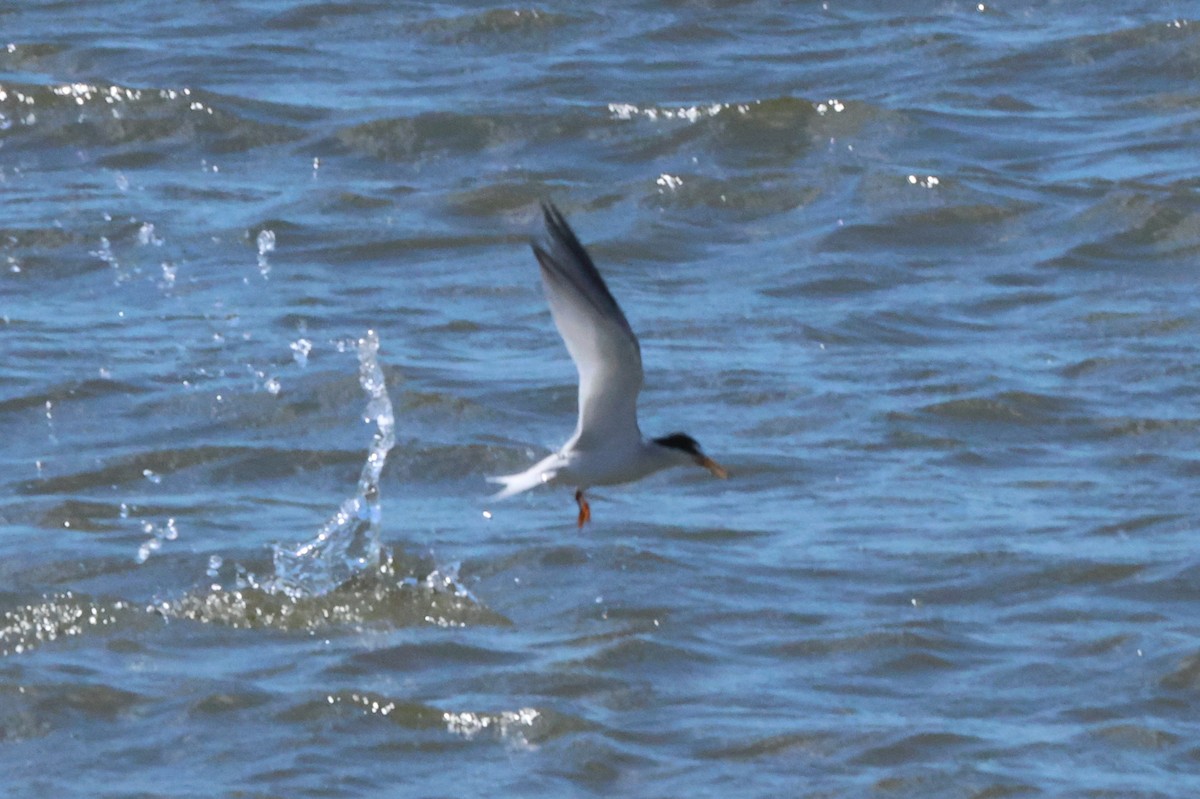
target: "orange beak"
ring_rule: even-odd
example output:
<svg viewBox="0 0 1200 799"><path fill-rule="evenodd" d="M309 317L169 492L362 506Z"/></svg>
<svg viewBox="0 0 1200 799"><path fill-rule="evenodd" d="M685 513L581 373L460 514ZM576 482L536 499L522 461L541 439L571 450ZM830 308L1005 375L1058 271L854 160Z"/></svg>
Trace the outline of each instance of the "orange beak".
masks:
<svg viewBox="0 0 1200 799"><path fill-rule="evenodd" d="M708 457L703 455L696 456L696 462L710 471L716 477L720 479L727 479L728 473L725 468L715 461Z"/></svg>

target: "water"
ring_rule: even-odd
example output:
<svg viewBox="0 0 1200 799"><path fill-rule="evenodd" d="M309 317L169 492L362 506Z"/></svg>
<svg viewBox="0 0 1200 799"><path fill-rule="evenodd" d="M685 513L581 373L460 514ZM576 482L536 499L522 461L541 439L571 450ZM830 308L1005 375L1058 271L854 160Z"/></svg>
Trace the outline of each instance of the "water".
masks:
<svg viewBox="0 0 1200 799"><path fill-rule="evenodd" d="M262 587L272 593L281 593L291 599L328 594L356 576L369 575L389 563L390 559L381 542L381 508L379 482L388 455L395 442L395 422L393 408L378 357L380 343L374 331L370 331L355 344L359 362L359 381L368 398L364 419L375 424L377 429L359 479L355 495L342 502L337 512L326 522L312 539L298 544L278 545L274 546L272 574ZM260 258L264 248L260 234Z"/></svg>
<svg viewBox="0 0 1200 799"><path fill-rule="evenodd" d="M1055 3L646 3L540 6L247 2L203 5L123 0L100 8L36 1L0 8L0 692L0 773L10 796L627 796L1184 797L1200 791L1195 480L1200 476L1200 305L1195 262L1200 251L1200 6L1185 2ZM641 339L647 374L641 417L647 434L687 431L732 472L728 482L684 470L593 493L593 525L578 533L570 489L545 489L493 504L484 476L516 472L564 440L574 425L574 373L545 307L528 244L543 197L557 202L591 250ZM302 550L321 534L346 548Z"/></svg>

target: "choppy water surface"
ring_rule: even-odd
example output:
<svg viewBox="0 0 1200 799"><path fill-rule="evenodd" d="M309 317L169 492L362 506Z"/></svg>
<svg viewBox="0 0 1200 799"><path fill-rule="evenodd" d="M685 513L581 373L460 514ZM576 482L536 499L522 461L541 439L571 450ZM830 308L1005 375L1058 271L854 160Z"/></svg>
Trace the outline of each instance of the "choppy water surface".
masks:
<svg viewBox="0 0 1200 799"><path fill-rule="evenodd" d="M252 2L193 4L125 0L102 7L39 0L0 7L0 767L7 796L628 796L1183 797L1200 792L1200 562L1195 549L1200 468L1200 6L1193 2L1049 3L656 3L528 5ZM595 493L593 526L576 532L570 489L546 490L491 504L484 475L516 471L567 437L574 423L574 374L542 299L528 240L544 197L558 202L592 251L643 340L646 432L689 431L733 473L726 483L682 471Z"/></svg>

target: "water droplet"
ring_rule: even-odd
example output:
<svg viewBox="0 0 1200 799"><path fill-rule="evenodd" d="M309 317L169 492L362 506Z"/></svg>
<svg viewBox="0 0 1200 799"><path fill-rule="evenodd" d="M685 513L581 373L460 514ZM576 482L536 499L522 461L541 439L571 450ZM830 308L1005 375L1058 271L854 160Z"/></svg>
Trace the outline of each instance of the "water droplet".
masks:
<svg viewBox="0 0 1200 799"><path fill-rule="evenodd" d="M311 341L304 338L300 338L289 345L296 363L303 367L307 365L307 360L313 346Z"/></svg>
<svg viewBox="0 0 1200 799"><path fill-rule="evenodd" d="M276 246L276 237L274 232L268 229L264 229L258 233L256 241L258 251L257 262L260 274L265 280L271 268L268 260L267 255L275 250Z"/></svg>
<svg viewBox="0 0 1200 799"><path fill-rule="evenodd" d="M145 222L140 227L138 233L138 240L139 244L145 246L149 245L160 246L163 244L163 240L155 235L155 227L153 223Z"/></svg>
<svg viewBox="0 0 1200 799"><path fill-rule="evenodd" d="M360 384L368 396L367 417L377 425L377 430L359 478L357 493L344 502L313 538L298 544L276 546L274 553L274 574L264 587L290 596L321 595L329 592L353 575L377 568L388 556L380 540L379 477L395 439L393 411L382 369L377 358L379 339L372 330L357 342ZM307 348L301 345L292 349L307 354Z"/></svg>

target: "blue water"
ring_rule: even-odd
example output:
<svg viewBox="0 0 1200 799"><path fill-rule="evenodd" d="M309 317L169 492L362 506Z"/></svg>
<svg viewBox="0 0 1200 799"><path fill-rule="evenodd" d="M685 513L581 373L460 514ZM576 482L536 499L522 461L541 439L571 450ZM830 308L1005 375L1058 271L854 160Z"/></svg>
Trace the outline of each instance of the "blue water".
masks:
<svg viewBox="0 0 1200 799"><path fill-rule="evenodd" d="M0 772L11 797L586 796L1187 797L1200 791L1197 514L1194 484L1200 473L1200 307L1196 263L1200 248L1200 7L1196 3L874 4L754 2L531 6L257 2L117 3L28 2L0 8ZM640 337L647 378L640 413L647 434L687 431L732 472L728 482L685 469L592 493L593 524L578 532L570 488L549 488L493 503L484 476L522 470L571 434L576 376L544 303L530 249L543 198L557 202L591 252ZM332 529L382 537L349 582L302 562L279 591L278 558ZM380 475L367 459L382 448L381 395L363 391L357 342L373 330L396 436Z"/></svg>

